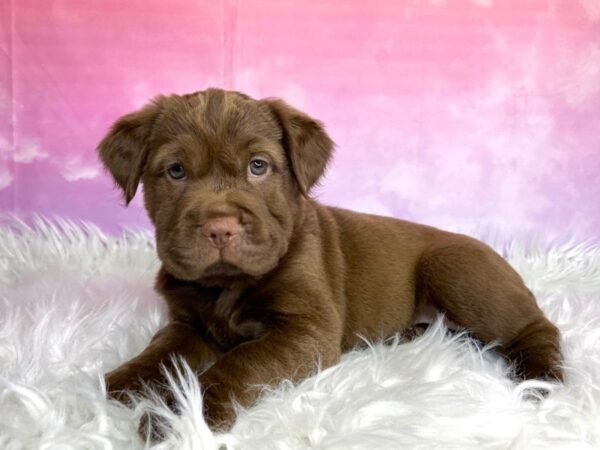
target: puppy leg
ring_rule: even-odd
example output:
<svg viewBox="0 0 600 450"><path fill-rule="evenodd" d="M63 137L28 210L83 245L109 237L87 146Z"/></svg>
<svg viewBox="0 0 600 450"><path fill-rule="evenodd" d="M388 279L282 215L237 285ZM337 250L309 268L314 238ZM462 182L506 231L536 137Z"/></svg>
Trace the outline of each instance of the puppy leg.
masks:
<svg viewBox="0 0 600 450"><path fill-rule="evenodd" d="M105 376L107 391L111 397L127 404L129 400L127 393L142 393L145 383L157 391L168 406L173 408L175 404L171 391L165 388L165 380L160 365L164 365L167 369L172 369L172 356L180 356L186 359L193 370L200 371L204 369L218 357L217 353L197 332L191 325L180 322L173 322L168 324L155 335L149 345L142 353ZM149 435L153 441L162 438L160 420L149 413L145 413L140 422L138 432L143 439Z"/></svg>
<svg viewBox="0 0 600 450"><path fill-rule="evenodd" d="M165 379L160 367L162 363L167 369L172 369L171 356L180 356L184 358L193 370L200 372L217 359L219 353L202 338L192 326L186 323L175 321L168 324L157 332L146 349L140 354L105 376L107 391L110 396L126 404L128 403L127 393L142 393L146 383L159 393L168 406L173 408L175 403L171 391L165 388ZM154 441L161 439L161 432L160 419L153 417L151 413L146 413L141 419L138 431L143 440L148 435Z"/></svg>
<svg viewBox="0 0 600 450"><path fill-rule="evenodd" d="M515 366L519 377L527 379L536 378L562 380L563 376L560 367L559 333L556 327L547 320L537 305L534 297L524 284L520 277L505 260L484 244L469 238L459 236L443 245L425 251L418 268L418 301L432 304L445 312L449 319L471 331L474 335L485 342L496 340L500 342L502 352Z"/></svg>
<svg viewBox="0 0 600 450"><path fill-rule="evenodd" d="M140 354L116 369L106 374L105 378L108 392L110 396L121 401L126 401L125 391L141 392L144 383L160 384L164 381L160 369L161 364L171 368L171 356L181 355L187 361L194 370L200 369L216 359L217 355L213 347L206 343L203 339L191 325L180 322L172 322L157 332L146 349Z"/></svg>
<svg viewBox="0 0 600 450"><path fill-rule="evenodd" d="M305 326L289 322L283 327L271 330L258 339L242 343L225 354L210 368L199 377L204 390L203 396L205 417L212 430L228 430L235 420L234 401L245 407L252 405L265 385L272 385L286 379L297 380L308 376L316 370L318 360L323 368L336 364L341 351L340 336L330 335L330 329L315 330L313 324L319 320L315 319Z"/></svg>

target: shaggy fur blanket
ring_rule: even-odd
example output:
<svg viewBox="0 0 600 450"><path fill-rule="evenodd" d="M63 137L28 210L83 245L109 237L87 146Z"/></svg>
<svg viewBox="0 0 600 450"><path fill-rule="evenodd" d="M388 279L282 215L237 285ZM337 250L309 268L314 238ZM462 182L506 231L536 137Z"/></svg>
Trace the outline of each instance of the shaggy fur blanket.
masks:
<svg viewBox="0 0 600 450"><path fill-rule="evenodd" d="M486 240L505 256L523 276L549 318L561 328L566 375L564 386L535 381L516 384L509 379L510 369L490 345L480 348L464 334L449 335L441 318L424 335L409 343L397 338L346 354L337 366L321 371L301 384L285 383L267 391L257 405L243 412L229 434L213 434L204 423L201 412L201 388L186 365L170 379L180 402L180 415L173 414L153 396L138 400L133 410L106 399L102 375L140 351L165 320L163 305L151 286L158 266L151 234L130 231L119 237L109 237L90 225L39 221L33 228L14 223L0 227L0 449L139 449L385 449L418 448L469 449L600 448L600 247L587 243L546 244L525 239L503 242L488 235ZM168 438L162 443L143 442L136 434L137 419L148 407L165 416ZM535 386L550 390L546 399L534 398Z"/></svg>

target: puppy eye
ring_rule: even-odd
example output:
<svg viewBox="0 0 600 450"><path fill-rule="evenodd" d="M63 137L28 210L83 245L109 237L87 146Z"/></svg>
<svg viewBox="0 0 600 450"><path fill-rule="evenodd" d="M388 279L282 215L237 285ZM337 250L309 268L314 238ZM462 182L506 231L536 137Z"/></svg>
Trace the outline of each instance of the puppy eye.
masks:
<svg viewBox="0 0 600 450"><path fill-rule="evenodd" d="M167 168L167 172L170 177L175 180L180 180L184 178L185 176L185 171L183 165L179 163L175 163L171 165Z"/></svg>
<svg viewBox="0 0 600 450"><path fill-rule="evenodd" d="M266 160L259 158L255 158L250 161L248 168L250 176L262 176L266 174L268 170L269 166L268 162Z"/></svg>

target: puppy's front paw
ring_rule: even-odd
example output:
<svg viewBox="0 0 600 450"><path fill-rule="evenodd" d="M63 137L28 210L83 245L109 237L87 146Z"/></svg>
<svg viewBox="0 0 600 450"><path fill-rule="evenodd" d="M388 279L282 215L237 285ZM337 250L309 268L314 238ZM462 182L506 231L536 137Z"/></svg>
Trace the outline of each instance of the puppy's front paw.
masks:
<svg viewBox="0 0 600 450"><path fill-rule="evenodd" d="M146 386L159 391L162 398L165 390L163 388L164 380L159 367L134 364L126 364L105 375L106 389L109 396L125 404L129 403L129 394L139 395L144 393Z"/></svg>
<svg viewBox="0 0 600 450"><path fill-rule="evenodd" d="M203 389L203 408L204 418L209 427L214 431L219 431L224 432L229 430L235 421L236 417L231 398L231 390L224 385L217 381L207 372L199 378Z"/></svg>
<svg viewBox="0 0 600 450"><path fill-rule="evenodd" d="M167 406L173 411L175 407L175 403L172 392L164 386L164 378L158 367L145 367L136 365L126 364L105 375L106 388L108 396L130 407L131 394L138 396L143 396L146 392L147 387L158 393ZM166 425L161 417L147 410L142 416L138 428L138 433L144 441L149 436L151 441L160 441L163 437L163 431Z"/></svg>
<svg viewBox="0 0 600 450"><path fill-rule="evenodd" d="M203 407L205 421L206 421L211 430L216 431L224 432L229 430L235 421L235 414L233 406L230 401L215 400L209 395L205 395Z"/></svg>
<svg viewBox="0 0 600 450"><path fill-rule="evenodd" d="M106 389L108 396L125 404L127 404L129 399L128 392L138 394L141 392L142 386L140 375L138 371L133 368L126 366L122 366L105 375L105 379Z"/></svg>
<svg viewBox="0 0 600 450"><path fill-rule="evenodd" d="M165 418L150 411L143 412L143 414L138 425L137 433L143 441L148 439L152 442L159 442L165 438L165 432L168 428L169 425Z"/></svg>

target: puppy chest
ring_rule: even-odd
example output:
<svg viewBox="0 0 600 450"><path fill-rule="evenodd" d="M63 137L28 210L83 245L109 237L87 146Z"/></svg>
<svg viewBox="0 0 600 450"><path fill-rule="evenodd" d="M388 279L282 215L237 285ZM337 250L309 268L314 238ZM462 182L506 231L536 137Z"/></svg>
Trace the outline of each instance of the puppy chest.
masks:
<svg viewBox="0 0 600 450"><path fill-rule="evenodd" d="M243 307L236 307L224 308L217 303L211 316L206 319L205 323L209 336L218 344L220 348L226 351L241 343L259 338L265 333L265 327L261 321L248 316L245 312Z"/></svg>

